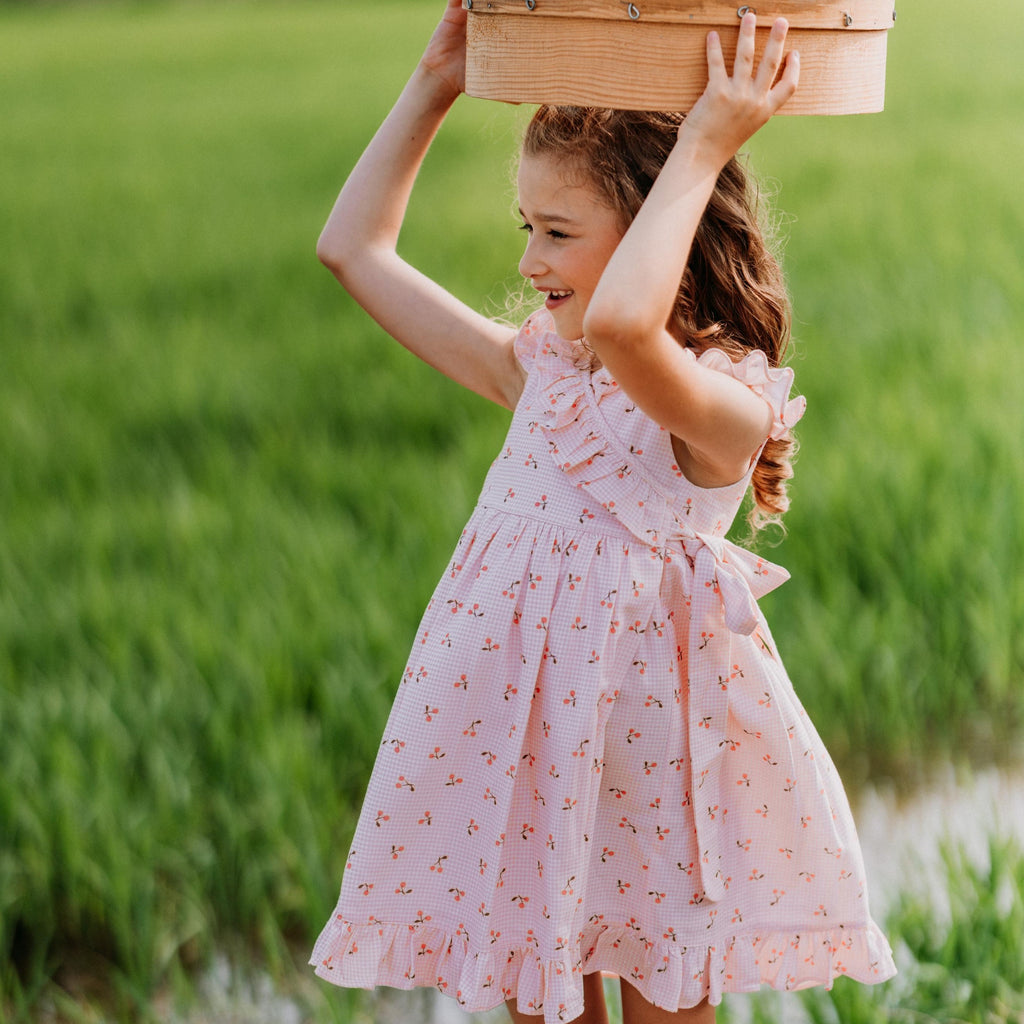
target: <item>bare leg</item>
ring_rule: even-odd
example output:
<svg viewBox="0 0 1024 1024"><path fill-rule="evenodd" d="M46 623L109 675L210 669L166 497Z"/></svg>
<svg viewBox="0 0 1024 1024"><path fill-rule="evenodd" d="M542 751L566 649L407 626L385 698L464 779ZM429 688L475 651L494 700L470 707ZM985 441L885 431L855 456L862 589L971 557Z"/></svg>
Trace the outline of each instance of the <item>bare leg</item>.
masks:
<svg viewBox="0 0 1024 1024"><path fill-rule="evenodd" d="M608 1020L601 973L585 975L583 981L585 1010L582 1015L574 1020L572 1024L608 1024ZM506 1006L514 1024L538 1024L543 1019L538 1015L519 1013L515 1000L508 1000Z"/></svg>
<svg viewBox="0 0 1024 1024"><path fill-rule="evenodd" d="M646 1001L634 987L621 980L621 989L624 1024L715 1024L715 1010L706 1000L692 1008L670 1011L659 1008Z"/></svg>

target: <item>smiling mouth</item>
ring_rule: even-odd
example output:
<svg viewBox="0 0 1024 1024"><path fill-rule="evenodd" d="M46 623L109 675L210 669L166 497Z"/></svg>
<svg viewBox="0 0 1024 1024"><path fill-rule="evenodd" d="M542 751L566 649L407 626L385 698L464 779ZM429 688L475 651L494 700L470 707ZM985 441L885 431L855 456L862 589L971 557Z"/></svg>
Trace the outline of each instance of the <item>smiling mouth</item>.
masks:
<svg viewBox="0 0 1024 1024"><path fill-rule="evenodd" d="M546 308L550 310L559 306L569 299L575 293L571 290L563 291L557 291L553 290L547 292L545 303Z"/></svg>

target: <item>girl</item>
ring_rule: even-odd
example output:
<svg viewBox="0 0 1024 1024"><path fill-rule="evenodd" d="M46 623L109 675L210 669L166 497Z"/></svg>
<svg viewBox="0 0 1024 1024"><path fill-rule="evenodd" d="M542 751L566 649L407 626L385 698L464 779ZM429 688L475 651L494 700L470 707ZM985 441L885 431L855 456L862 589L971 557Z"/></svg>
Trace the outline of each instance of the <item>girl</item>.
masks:
<svg viewBox="0 0 1024 1024"><path fill-rule="evenodd" d="M519 173L519 201L527 238L520 270L545 299L518 334L472 311L398 258L396 244L408 197L430 141L464 85L465 12L452 0L413 77L348 180L321 236L318 253L344 286L392 336L447 375L515 412L508 437L421 624L379 751L336 907L311 956L319 976L343 986L434 986L472 1012L506 1001L513 1020L605 1022L601 971L619 976L627 1024L710 1021L724 991L828 985L840 974L875 983L895 973L887 943L868 913L863 867L848 805L830 760L796 698L755 599L786 579L785 572L723 539L751 484L757 519L784 512L792 427L804 405L789 396L793 373L778 366L787 336L787 306L779 272L756 228L735 152L795 92L799 57L783 58L787 23L776 21L759 67L754 64L755 17L744 16L731 74L715 33L708 35L709 87L688 116L541 107L527 130Z"/></svg>

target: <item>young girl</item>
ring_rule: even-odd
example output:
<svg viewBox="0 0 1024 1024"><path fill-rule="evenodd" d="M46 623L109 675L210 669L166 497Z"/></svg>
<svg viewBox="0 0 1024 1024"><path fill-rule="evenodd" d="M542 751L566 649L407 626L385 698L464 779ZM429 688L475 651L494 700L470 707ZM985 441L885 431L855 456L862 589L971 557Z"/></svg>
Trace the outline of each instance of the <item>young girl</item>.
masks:
<svg viewBox="0 0 1024 1024"><path fill-rule="evenodd" d="M792 371L778 367L787 336L787 307L780 272L760 237L734 153L795 92L798 55L783 56L787 24L776 21L760 63L754 62L755 17L743 17L734 68L727 71L717 34L708 35L709 86L688 116L541 107L527 130L519 173L519 200L527 242L519 270L545 298L518 334L474 312L398 258L395 244L420 162L464 83L465 12L452 0L414 75L347 182L320 239L319 256L385 330L443 373L515 412L506 442L421 624L380 748L335 910L311 956L319 976L342 986L434 986L472 1012L507 1002L513 1020L605 1022L601 971L619 976L628 1024L711 1021L723 992L829 985L838 974L876 983L895 973L888 945L869 914L862 863L848 805L831 762L791 687L755 599L784 581L786 572L723 539L749 486L762 519L785 511L791 427L803 412L802 400L789 398Z"/></svg>

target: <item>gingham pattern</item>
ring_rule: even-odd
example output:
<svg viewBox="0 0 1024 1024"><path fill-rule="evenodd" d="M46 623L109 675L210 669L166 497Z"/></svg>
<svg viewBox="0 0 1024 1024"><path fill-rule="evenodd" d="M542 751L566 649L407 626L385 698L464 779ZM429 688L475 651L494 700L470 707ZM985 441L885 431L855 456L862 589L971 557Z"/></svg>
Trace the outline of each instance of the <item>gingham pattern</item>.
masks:
<svg viewBox="0 0 1024 1024"><path fill-rule="evenodd" d="M383 737L336 906L310 959L321 977L343 986L435 986L471 1011L485 1010L508 998L550 1022L571 1020L582 1012L582 974L606 969L626 978L650 1001L670 1010L767 984L788 989L825 984L841 973L874 983L895 973L888 945L869 915L861 857L847 801L833 766L789 682L755 599L787 578L784 571L724 540L750 480L712 491L691 486L674 463L669 435L642 413L603 368L594 372L541 312L525 324L516 346L529 378L502 451L492 465L478 503L423 619ZM736 364L714 349L700 360L743 381L772 405L777 436L802 415L802 399L789 399L792 371L769 368L761 352Z"/></svg>

